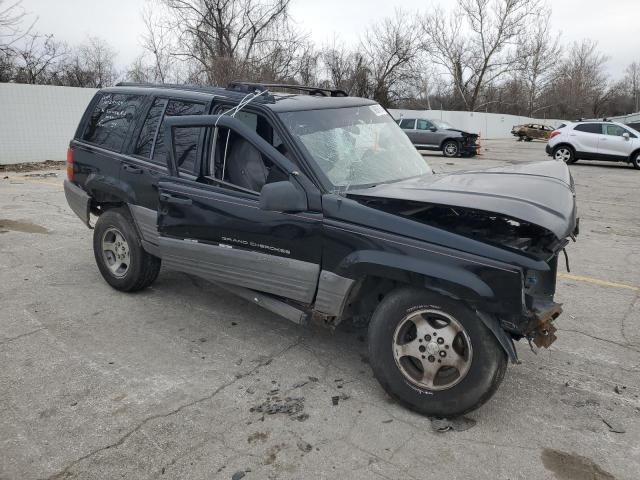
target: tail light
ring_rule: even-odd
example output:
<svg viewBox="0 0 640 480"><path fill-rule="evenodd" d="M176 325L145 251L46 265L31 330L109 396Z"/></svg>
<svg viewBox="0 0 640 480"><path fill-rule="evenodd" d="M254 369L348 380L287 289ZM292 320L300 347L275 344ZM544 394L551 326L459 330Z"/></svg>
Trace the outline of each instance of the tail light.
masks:
<svg viewBox="0 0 640 480"><path fill-rule="evenodd" d="M70 146L67 151L66 167L67 177L69 181L73 181L74 179L74 152L73 150Z"/></svg>
<svg viewBox="0 0 640 480"><path fill-rule="evenodd" d="M556 130L551 132L549 139L551 139L561 134L562 132L560 130Z"/></svg>

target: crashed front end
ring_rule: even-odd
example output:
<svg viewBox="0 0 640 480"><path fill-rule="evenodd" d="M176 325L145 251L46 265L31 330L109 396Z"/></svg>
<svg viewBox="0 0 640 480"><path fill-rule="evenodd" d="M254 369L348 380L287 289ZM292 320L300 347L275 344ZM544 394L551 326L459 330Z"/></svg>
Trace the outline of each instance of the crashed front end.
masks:
<svg viewBox="0 0 640 480"><path fill-rule="evenodd" d="M428 180L426 185L419 186L420 181L414 180L353 193L368 205L481 243L513 254L508 261L521 272L519 286L496 279L511 306L495 313L501 328L516 340L525 338L540 348L548 348L556 339L554 321L562 312L562 306L554 300L559 260L569 267L568 258L565 248L579 233L574 183L566 166L561 162L544 162L472 172L464 172ZM520 308L514 308L514 294L521 292Z"/></svg>

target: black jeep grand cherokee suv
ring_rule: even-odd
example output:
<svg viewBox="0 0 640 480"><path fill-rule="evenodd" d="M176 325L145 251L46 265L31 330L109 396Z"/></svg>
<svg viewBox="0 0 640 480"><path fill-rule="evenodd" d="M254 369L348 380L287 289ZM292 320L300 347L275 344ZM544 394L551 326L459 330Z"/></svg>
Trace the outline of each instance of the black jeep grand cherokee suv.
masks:
<svg viewBox="0 0 640 480"><path fill-rule="evenodd" d="M332 329L344 321L368 322L369 363L384 389L412 409L430 415L451 416L477 408L493 394L503 378L508 360L518 361L513 341L525 338L546 347L555 339L552 321L562 312L554 300L558 254L578 231L573 181L564 162L551 161L443 176L435 175L390 115L372 100L349 97L343 92L296 86L295 93L274 93L278 86L236 83L227 89L123 84L99 91L84 115L69 148L65 192L69 205L89 227L92 213L96 217L93 245L96 262L106 281L117 290L135 291L153 283L161 265L202 277L299 324L316 323Z"/></svg>

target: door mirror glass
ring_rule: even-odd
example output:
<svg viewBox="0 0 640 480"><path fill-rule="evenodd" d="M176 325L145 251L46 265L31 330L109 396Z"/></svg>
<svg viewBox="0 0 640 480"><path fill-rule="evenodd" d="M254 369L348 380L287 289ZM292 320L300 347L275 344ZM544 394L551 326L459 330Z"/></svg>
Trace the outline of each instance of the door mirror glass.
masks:
<svg viewBox="0 0 640 480"><path fill-rule="evenodd" d="M437 127L433 126L428 129L433 132L436 132L437 131Z"/></svg>
<svg viewBox="0 0 640 480"><path fill-rule="evenodd" d="M291 182L292 181L280 181L266 184L262 189L260 195L260 208L265 211L288 212L299 212L308 210L306 195Z"/></svg>

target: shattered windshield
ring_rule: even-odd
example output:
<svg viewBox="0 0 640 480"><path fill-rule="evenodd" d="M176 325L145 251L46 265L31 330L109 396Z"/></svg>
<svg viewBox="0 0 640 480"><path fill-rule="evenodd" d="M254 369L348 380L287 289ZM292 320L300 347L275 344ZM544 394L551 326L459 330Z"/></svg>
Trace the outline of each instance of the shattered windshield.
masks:
<svg viewBox="0 0 640 480"><path fill-rule="evenodd" d="M377 105L334 109L288 112L279 114L286 126L307 150L336 190L347 190L352 187L359 187L391 182L432 173L428 164L417 151L407 136L381 106Z"/></svg>

